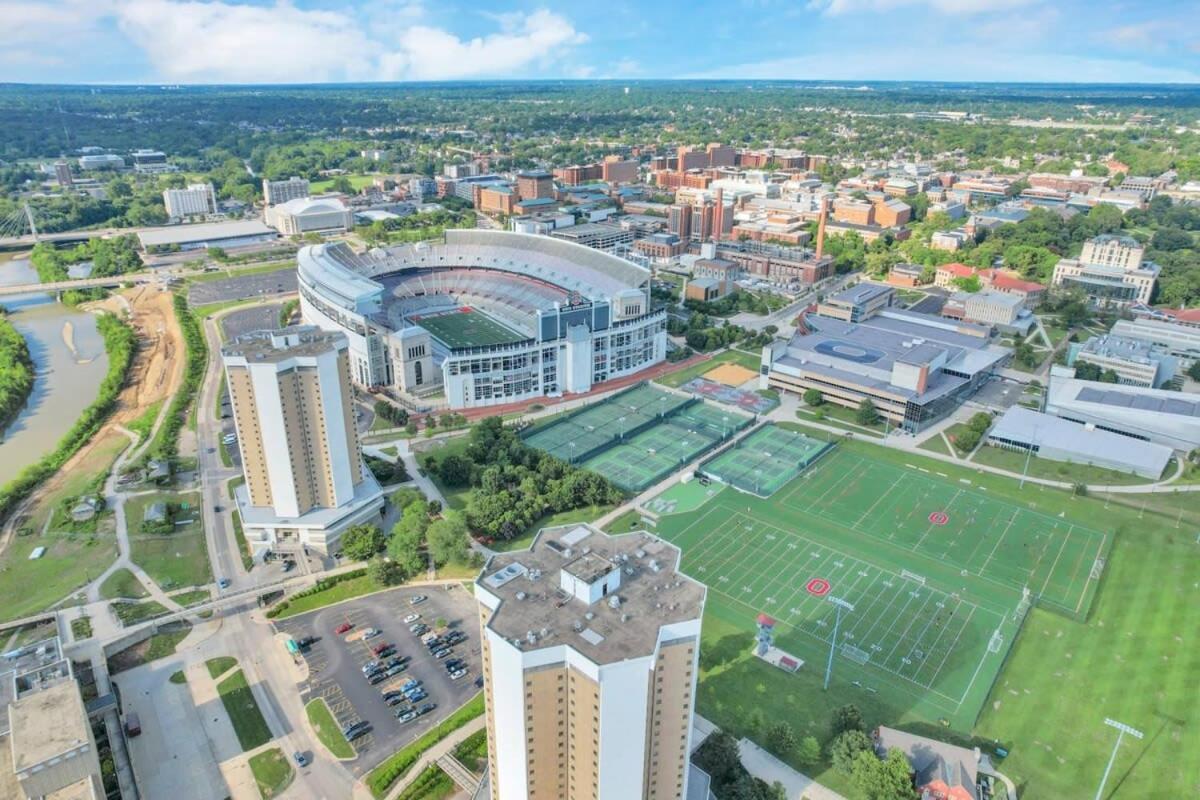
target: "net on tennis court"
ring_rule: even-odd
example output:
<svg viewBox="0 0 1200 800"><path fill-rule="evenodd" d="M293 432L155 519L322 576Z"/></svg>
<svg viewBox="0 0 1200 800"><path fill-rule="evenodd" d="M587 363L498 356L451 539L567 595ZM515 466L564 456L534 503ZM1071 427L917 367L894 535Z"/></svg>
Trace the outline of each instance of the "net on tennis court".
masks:
<svg viewBox="0 0 1200 800"><path fill-rule="evenodd" d="M711 478L762 497L770 496L831 448L832 444L816 440L799 433L768 424L754 431L732 448L721 453L701 466L700 472Z"/></svg>

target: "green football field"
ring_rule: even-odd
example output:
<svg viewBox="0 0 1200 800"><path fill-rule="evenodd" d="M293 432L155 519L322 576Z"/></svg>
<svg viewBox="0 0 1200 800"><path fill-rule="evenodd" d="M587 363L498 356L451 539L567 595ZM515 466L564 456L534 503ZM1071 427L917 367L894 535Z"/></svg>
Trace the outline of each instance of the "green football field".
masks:
<svg viewBox="0 0 1200 800"><path fill-rule="evenodd" d="M1086 613L1108 542L1105 534L989 496L986 490L912 467L890 464L836 448L768 500L726 488L696 511L662 517L656 532L683 548L683 569L708 585L715 614L753 626L754 616L763 611L778 620L778 645L807 662L804 669L823 672L831 641L836 641L835 678L966 730L977 718L1029 605L1023 589L1030 586L1030 596L1071 614ZM834 640L835 610L831 596L851 603Z"/></svg>
<svg viewBox="0 0 1200 800"><path fill-rule="evenodd" d="M483 312L473 308L463 308L450 312L437 314L413 316L411 320L429 332L432 336L451 348L498 345L522 341L528 337L513 330Z"/></svg>

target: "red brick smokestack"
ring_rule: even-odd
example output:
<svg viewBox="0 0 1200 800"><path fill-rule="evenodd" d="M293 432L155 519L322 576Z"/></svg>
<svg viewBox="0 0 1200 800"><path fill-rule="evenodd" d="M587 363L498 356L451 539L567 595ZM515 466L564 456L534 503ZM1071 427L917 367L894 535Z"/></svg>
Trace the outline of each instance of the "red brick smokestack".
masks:
<svg viewBox="0 0 1200 800"><path fill-rule="evenodd" d="M817 234L817 238L815 254L815 259L818 260L822 257L828 207L828 197L823 197L821 201L820 212Z"/></svg>

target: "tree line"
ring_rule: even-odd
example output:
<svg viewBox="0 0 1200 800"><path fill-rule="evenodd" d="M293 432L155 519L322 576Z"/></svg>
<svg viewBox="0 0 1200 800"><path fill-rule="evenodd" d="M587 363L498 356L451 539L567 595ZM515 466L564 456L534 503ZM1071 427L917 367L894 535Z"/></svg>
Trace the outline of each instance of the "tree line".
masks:
<svg viewBox="0 0 1200 800"><path fill-rule="evenodd" d="M3 432L16 417L24 406L34 385L35 375L35 367L25 339L7 319L0 317L0 432Z"/></svg>

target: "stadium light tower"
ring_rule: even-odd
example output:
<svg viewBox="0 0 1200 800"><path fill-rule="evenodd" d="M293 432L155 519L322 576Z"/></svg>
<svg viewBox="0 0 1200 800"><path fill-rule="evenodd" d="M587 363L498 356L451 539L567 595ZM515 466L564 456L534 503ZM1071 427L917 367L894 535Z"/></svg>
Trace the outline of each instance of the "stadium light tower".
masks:
<svg viewBox="0 0 1200 800"><path fill-rule="evenodd" d="M1128 734L1140 740L1144 737L1142 732L1120 722L1112 719L1106 718L1104 721L1106 725L1117 729L1119 733L1096 794L1094 799L1101 800L1103 792L1124 735Z"/></svg>
<svg viewBox="0 0 1200 800"><path fill-rule="evenodd" d="M619 437L623 442L624 434L624 424L626 420L625 416L618 417L620 435Z"/></svg>
<svg viewBox="0 0 1200 800"><path fill-rule="evenodd" d="M840 621L843 610L847 612L853 612L855 609L854 605L838 597L831 596L827 599L836 607L835 625L830 644L830 649L824 681L823 689L827 691L831 677L834 653L836 648L838 634L840 626Z"/></svg>

